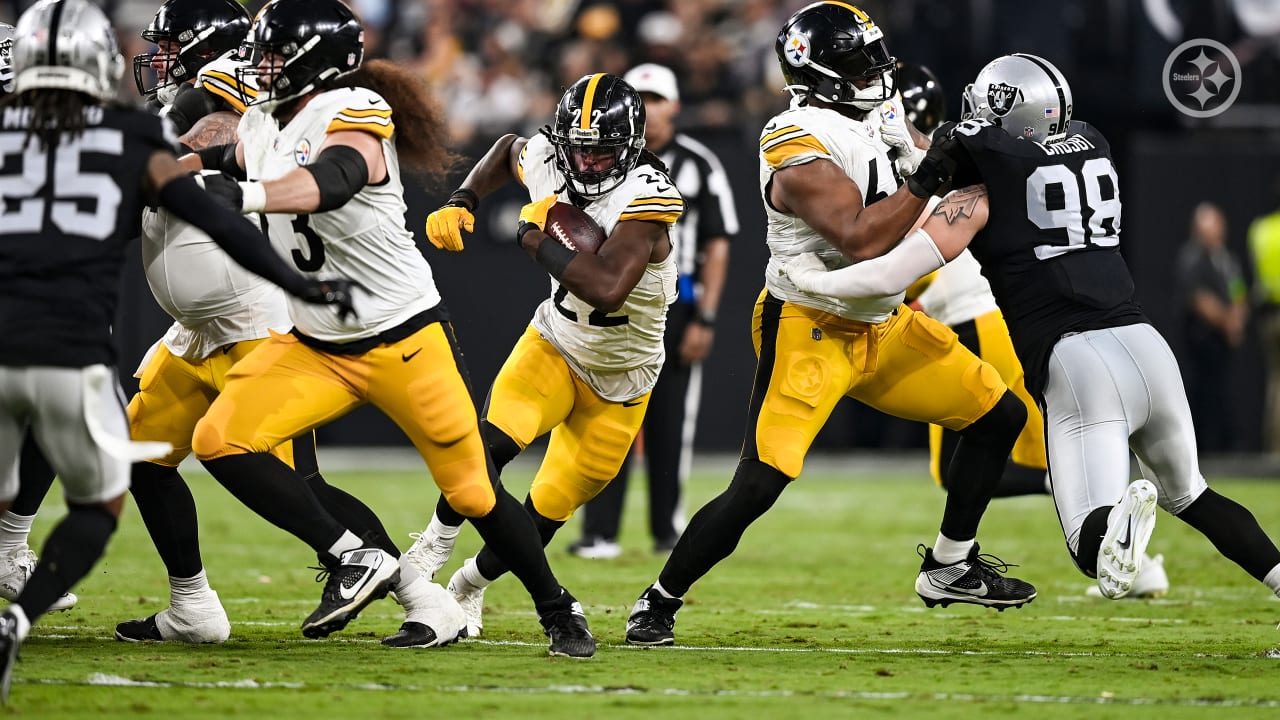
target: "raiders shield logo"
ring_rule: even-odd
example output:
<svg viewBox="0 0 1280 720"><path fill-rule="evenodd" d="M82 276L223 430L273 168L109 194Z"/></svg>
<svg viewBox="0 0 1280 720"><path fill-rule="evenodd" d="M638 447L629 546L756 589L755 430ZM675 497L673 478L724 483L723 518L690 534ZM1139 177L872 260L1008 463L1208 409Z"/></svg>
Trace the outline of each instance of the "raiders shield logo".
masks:
<svg viewBox="0 0 1280 720"><path fill-rule="evenodd" d="M987 93L987 103L990 110L996 117L1003 117L1011 111L1020 92L1019 88L1003 83L989 85Z"/></svg>

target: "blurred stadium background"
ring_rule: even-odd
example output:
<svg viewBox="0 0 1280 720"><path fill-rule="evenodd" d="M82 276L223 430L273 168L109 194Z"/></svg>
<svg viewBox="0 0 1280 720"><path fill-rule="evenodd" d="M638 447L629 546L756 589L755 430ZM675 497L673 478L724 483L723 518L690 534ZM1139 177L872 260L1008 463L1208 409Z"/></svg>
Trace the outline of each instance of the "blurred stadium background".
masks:
<svg viewBox="0 0 1280 720"><path fill-rule="evenodd" d="M1174 266L1197 202L1214 202L1227 214L1229 245L1253 279L1244 236L1253 218L1280 210L1280 4L1274 0L1072 0L1032 4L1017 0L865 0L857 3L886 29L890 50L900 59L928 66L939 76L948 96L948 119L959 117L959 92L987 61L1006 52L1028 51L1053 60L1073 84L1076 118L1092 123L1110 139L1125 205L1122 249L1132 266L1144 308L1181 356L1184 344ZM765 120L787 103L773 52L774 38L785 17L806 2L793 0L348 0L367 24L369 57L387 57L418 69L446 107L464 171L499 134L512 131L527 135L547 121L561 90L585 73L603 70L620 74L635 62L656 61L676 68L682 83L681 127L721 155L734 186L743 229L733 249L714 353L708 361L697 446L702 451L734 452L739 446L754 363L748 323L766 255L756 169L756 137ZM510 245L511 230L521 199L512 188L486 201L466 253L445 255L422 239L422 221L458 181L451 176L430 187L408 186L409 228L417 233L453 315L479 400L548 287L544 273ZM1210 119L1196 120L1174 109L1162 86L1163 65L1174 48L1189 38L1212 38L1231 48L1241 66L1238 97L1230 109ZM1252 323L1223 392L1231 401L1229 453L1260 460L1264 374L1258 336ZM819 448L901 450L925 446L925 429L846 403L819 437ZM125 388L137 387L130 374L144 351L168 326L135 264L129 276L118 329ZM320 432L322 446L408 445L400 432L377 412L359 412ZM102 0L116 22L126 57L147 49L138 34L158 8L158 0ZM0 19L11 21L29 2L0 1ZM131 74L126 73L120 99L136 102ZM264 3L248 0L251 11Z"/></svg>

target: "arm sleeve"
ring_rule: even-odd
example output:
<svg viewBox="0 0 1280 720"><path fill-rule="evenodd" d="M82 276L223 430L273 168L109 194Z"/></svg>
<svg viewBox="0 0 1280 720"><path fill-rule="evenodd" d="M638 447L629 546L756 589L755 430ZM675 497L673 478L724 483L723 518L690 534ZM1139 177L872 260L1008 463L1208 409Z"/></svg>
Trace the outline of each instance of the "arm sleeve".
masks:
<svg viewBox="0 0 1280 720"><path fill-rule="evenodd" d="M184 86L185 90L181 91L173 103L165 112L165 116L174 124L177 134L181 137L191 130L197 121L210 114L226 109L222 99L201 87Z"/></svg>
<svg viewBox="0 0 1280 720"><path fill-rule="evenodd" d="M246 269L278 285L294 296L300 294L307 283L306 279L289 267L252 223L224 207L203 191L191 177L183 176L169 182L160 190L159 197L162 205L176 216L206 233L233 259Z"/></svg>
<svg viewBox="0 0 1280 720"><path fill-rule="evenodd" d="M943 266L946 262L932 239L922 228L910 234L889 253L842 269L826 272L803 272L799 278L792 275L793 282L802 290L831 297L844 298L860 298L892 295L903 292L918 279Z"/></svg>

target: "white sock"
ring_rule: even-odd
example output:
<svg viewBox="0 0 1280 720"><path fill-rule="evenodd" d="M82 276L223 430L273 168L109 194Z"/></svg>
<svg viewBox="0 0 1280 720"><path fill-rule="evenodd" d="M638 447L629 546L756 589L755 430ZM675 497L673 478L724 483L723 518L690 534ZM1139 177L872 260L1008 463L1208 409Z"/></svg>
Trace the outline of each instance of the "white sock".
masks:
<svg viewBox="0 0 1280 720"><path fill-rule="evenodd" d="M681 599L667 591L666 589L662 587L659 581L655 580L652 586L659 594L665 598L670 599Z"/></svg>
<svg viewBox="0 0 1280 720"><path fill-rule="evenodd" d="M0 516L0 555L6 555L27 546L28 537L35 516L18 515L10 511L5 511Z"/></svg>
<svg viewBox="0 0 1280 720"><path fill-rule="evenodd" d="M16 628L18 641L21 642L26 638L31 628L31 624L21 606L15 604L9 606L8 611L14 616L17 621L17 626Z"/></svg>
<svg viewBox="0 0 1280 720"><path fill-rule="evenodd" d="M948 565L965 560L975 543L975 540L959 541L951 540L940 532L932 549L934 560L941 564Z"/></svg>
<svg viewBox="0 0 1280 720"><path fill-rule="evenodd" d="M206 572L202 569L198 574L188 578L169 577L171 606L188 606L204 603L213 597L213 592L207 580Z"/></svg>
<svg viewBox="0 0 1280 720"><path fill-rule="evenodd" d="M1280 565L1277 565L1269 571L1269 572L1263 579L1264 584L1269 588L1280 598Z"/></svg>
<svg viewBox="0 0 1280 720"><path fill-rule="evenodd" d="M425 532L430 536L436 536L444 538L453 538L457 536L462 525L455 526L447 525L440 520L437 515L433 513L433 515Z"/></svg>
<svg viewBox="0 0 1280 720"><path fill-rule="evenodd" d="M461 571L464 580L477 588L485 588L494 581L484 577L479 570L474 558L473 558L463 564Z"/></svg>
<svg viewBox="0 0 1280 720"><path fill-rule="evenodd" d="M363 547L364 543L360 538L347 529L343 533L328 550L328 553L340 559L343 553Z"/></svg>
<svg viewBox="0 0 1280 720"><path fill-rule="evenodd" d="M400 605L406 610L406 621L422 622L422 619L416 616L426 609L430 601L426 588L430 583L423 575L416 575L412 581L406 582L402 580L395 588L396 598Z"/></svg>
<svg viewBox="0 0 1280 720"><path fill-rule="evenodd" d="M399 596L402 591L401 589L409 586L422 576L419 570L402 555L398 560L398 565L400 569L399 579L393 590ZM402 606L405 603L401 602Z"/></svg>

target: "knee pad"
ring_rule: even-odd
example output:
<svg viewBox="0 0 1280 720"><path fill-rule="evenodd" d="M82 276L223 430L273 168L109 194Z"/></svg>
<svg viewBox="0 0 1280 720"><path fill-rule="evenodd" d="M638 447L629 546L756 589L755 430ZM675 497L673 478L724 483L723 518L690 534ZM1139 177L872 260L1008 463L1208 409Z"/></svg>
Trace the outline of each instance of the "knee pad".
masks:
<svg viewBox="0 0 1280 720"><path fill-rule="evenodd" d="M535 518L540 515L548 519L562 524L570 518L579 505L575 498L571 497L552 483L544 482L535 485L531 488L527 505L532 511Z"/></svg>
<svg viewBox="0 0 1280 720"><path fill-rule="evenodd" d="M444 493L447 503L458 513L469 518L477 518L486 516L492 511L496 503L496 496L492 486L479 484L471 484L445 492Z"/></svg>
<svg viewBox="0 0 1280 720"><path fill-rule="evenodd" d="M986 444L1013 444L1027 422L1027 407L1012 391L1007 390L996 404L985 415L958 432L968 441Z"/></svg>

